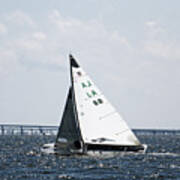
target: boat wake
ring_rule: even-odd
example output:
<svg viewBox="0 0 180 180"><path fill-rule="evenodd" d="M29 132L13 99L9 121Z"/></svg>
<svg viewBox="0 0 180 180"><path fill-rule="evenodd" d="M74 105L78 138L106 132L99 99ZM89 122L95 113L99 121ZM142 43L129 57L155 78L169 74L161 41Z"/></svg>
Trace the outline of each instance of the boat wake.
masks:
<svg viewBox="0 0 180 180"><path fill-rule="evenodd" d="M50 143L48 144L44 144L42 148L41 147L41 152L47 154L55 154L54 147L54 143Z"/></svg>
<svg viewBox="0 0 180 180"><path fill-rule="evenodd" d="M176 153L166 152L162 153L154 152L148 152L147 155L158 156L169 156L180 157L180 153Z"/></svg>

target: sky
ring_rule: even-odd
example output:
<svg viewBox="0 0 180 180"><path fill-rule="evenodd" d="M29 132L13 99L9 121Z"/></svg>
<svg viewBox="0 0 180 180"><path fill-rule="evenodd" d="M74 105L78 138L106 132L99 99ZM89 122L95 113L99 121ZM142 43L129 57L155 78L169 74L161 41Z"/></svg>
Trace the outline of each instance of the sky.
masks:
<svg viewBox="0 0 180 180"><path fill-rule="evenodd" d="M130 0L125 1L121 0L50 0L27 1L21 0L0 0L0 111L0 124L22 124L45 125L59 125L70 83L68 54L72 53L84 69L90 76L99 88L118 111L131 128L141 128L180 129L180 32L179 12L180 0L150 0L152 1L138 0L134 1Z"/></svg>

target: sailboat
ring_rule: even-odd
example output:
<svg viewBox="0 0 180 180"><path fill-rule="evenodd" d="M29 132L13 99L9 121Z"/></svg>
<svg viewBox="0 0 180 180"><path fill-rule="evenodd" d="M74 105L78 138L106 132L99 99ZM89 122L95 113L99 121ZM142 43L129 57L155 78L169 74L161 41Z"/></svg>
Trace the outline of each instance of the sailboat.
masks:
<svg viewBox="0 0 180 180"><path fill-rule="evenodd" d="M79 64L74 57L70 53L69 57L70 63L70 77L71 82L70 85L62 118L60 124L58 132L55 143L50 145L51 144L44 145L44 148L52 147L55 152L61 154L85 154L98 152L102 153L103 152L142 152L146 150L146 146L140 143L138 139L120 115L105 97L102 93L93 82L86 72L81 68Z"/></svg>

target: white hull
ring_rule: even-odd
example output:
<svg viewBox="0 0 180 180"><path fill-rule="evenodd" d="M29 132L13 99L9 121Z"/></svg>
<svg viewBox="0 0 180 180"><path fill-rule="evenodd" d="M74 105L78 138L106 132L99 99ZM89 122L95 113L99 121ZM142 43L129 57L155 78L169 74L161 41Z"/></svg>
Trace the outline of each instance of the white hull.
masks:
<svg viewBox="0 0 180 180"><path fill-rule="evenodd" d="M146 153L147 147L147 145L145 144L141 145L145 148L143 149L138 151L132 152L134 151L123 151L107 150L87 150L86 152L82 152L82 150L73 150L67 149L69 150L62 148L63 149L59 148L55 148L55 143L52 143L48 144L44 144L42 148L41 149L42 152L48 154L66 155L81 155L98 156L104 156L106 157L111 156L109 157L116 156L126 154L142 153Z"/></svg>

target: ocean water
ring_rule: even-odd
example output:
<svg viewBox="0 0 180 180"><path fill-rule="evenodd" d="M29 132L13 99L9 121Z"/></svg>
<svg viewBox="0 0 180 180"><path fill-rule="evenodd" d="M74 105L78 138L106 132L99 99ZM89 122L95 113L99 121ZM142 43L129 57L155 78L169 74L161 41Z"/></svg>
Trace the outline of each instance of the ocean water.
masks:
<svg viewBox="0 0 180 180"><path fill-rule="evenodd" d="M113 180L120 179L124 180L138 179L136 180L145 179L170 179L168 180L176 179L180 179L180 135L155 135L140 135L138 136L142 143L148 144L148 150L146 154L121 154L117 156L102 157L94 156L59 156L52 154L42 154L41 149L42 145L46 143L54 142L55 136L48 136L28 135L24 136L16 135L10 135L0 136L0 180L66 180L73 179L82 180Z"/></svg>

